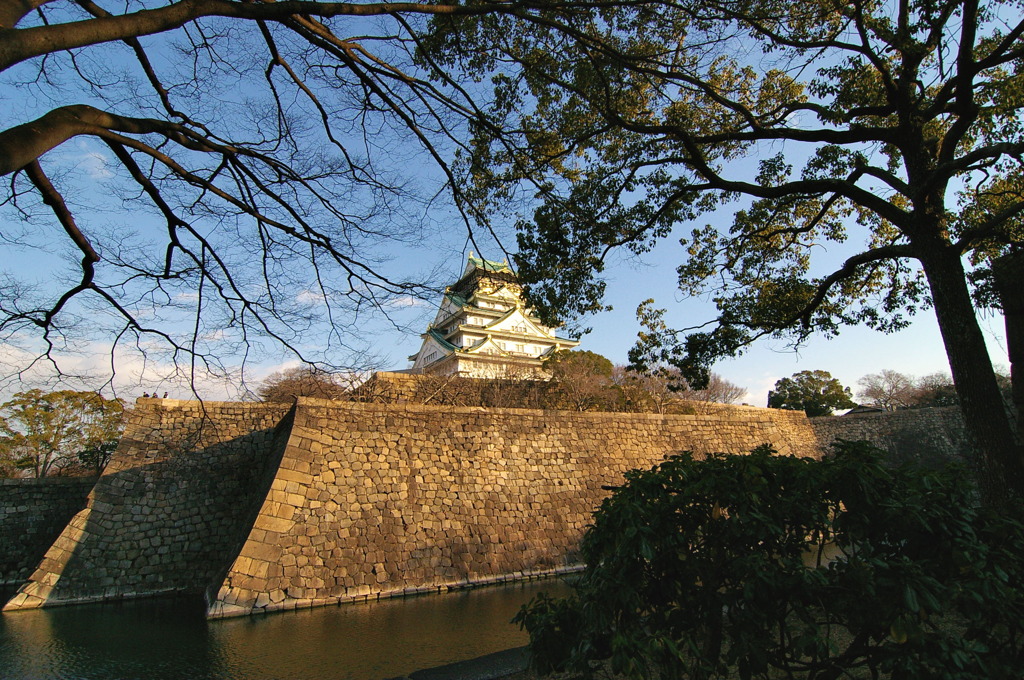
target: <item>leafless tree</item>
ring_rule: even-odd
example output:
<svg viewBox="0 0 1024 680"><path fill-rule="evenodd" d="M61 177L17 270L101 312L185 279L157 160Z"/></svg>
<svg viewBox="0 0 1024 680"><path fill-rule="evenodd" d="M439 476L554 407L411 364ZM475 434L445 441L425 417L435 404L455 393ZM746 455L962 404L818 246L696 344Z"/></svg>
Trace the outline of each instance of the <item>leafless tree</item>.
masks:
<svg viewBox="0 0 1024 680"><path fill-rule="evenodd" d="M469 203L451 180L450 161L482 117L469 91L418 49L428 16L528 11L532 3L497 2L474 5L407 3L152 1L106 6L95 0L0 0L0 86L5 104L0 115L0 175L7 179L0 201L0 242L6 263L34 258L32 267L6 267L0 287L0 342L23 353L14 360L15 373L42 362L60 374L59 355L98 337L151 353L160 347L188 371L223 371L222 356L257 354L266 342L323 362L360 345L360 316L397 298L425 293L422 279L384 266L393 250L424 238L422 216L428 203L447 192L461 211L467 238L474 240ZM416 173L433 176L426 187L410 180ZM323 330L312 350L311 330Z"/></svg>
<svg viewBox="0 0 1024 680"><path fill-rule="evenodd" d="M864 389L857 394L860 398L869 400L870 403L886 410L896 410L902 408L911 408L955 406L959 403L952 377L948 373L938 372L919 377L906 375L890 370L884 370L877 374L870 374L857 381ZM996 369L995 373L997 383L1005 401L1011 402L1011 378L1004 371Z"/></svg>
<svg viewBox="0 0 1024 680"><path fill-rule="evenodd" d="M858 393L858 398L867 400L870 404L889 411L910 407L916 400L916 390L913 378L893 370L885 369L878 373L867 375L859 379L858 383L862 388Z"/></svg>
<svg viewBox="0 0 1024 680"><path fill-rule="evenodd" d="M611 376L612 382L620 389L622 405L625 410L631 412L642 412L665 413L670 405L679 399L678 395L670 388L673 382L667 373L657 371L647 372L630 371L625 365L615 365ZM684 381L678 384L686 385Z"/></svg>
<svg viewBox="0 0 1024 680"><path fill-rule="evenodd" d="M681 395L685 399L722 404L735 404L741 401L747 393L747 389L727 380L717 373L711 373L706 387L699 390L688 389Z"/></svg>
<svg viewBox="0 0 1024 680"><path fill-rule="evenodd" d="M678 368L667 366L660 366L651 371L635 371L617 364L613 373L613 380L622 392L624 406L628 411L666 413L707 413L713 410L715 404L736 404L746 395L746 389L735 384L716 373L711 373L706 388L697 391L690 387Z"/></svg>
<svg viewBox="0 0 1024 680"><path fill-rule="evenodd" d="M347 387L338 376L319 370L314 367L303 365L274 373L262 381L257 390L257 394L262 401L275 402L290 402L301 396L328 399L336 399L345 398L348 392Z"/></svg>

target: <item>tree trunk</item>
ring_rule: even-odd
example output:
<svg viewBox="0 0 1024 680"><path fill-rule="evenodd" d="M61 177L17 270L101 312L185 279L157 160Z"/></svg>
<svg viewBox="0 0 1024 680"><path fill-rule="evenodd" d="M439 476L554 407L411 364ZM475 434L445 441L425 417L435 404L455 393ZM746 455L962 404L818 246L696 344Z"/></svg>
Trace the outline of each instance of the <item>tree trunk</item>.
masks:
<svg viewBox="0 0 1024 680"><path fill-rule="evenodd" d="M935 246L921 251L920 260L929 284L935 311L967 430L982 458L982 500L989 505L1003 504L1010 496L1024 492L1024 457L1008 417L966 283L965 274L959 253L946 244Z"/></svg>
<svg viewBox="0 0 1024 680"><path fill-rule="evenodd" d="M1012 397L1016 410L1018 436L1024 439L1020 434L1024 424L1024 250L1016 253L1003 256L994 261L992 268L997 289L1005 319L1007 348L1010 362Z"/></svg>

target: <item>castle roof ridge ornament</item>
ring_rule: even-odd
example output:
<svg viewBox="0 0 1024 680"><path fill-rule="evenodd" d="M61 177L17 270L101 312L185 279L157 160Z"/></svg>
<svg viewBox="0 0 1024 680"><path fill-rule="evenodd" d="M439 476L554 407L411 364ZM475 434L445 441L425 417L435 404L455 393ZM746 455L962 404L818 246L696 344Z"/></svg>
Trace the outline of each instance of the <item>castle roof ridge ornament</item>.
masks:
<svg viewBox="0 0 1024 680"><path fill-rule="evenodd" d="M488 272L506 272L512 274L512 270L506 257L502 262L488 260L481 257L476 257L471 250L467 259L466 273L462 276L464 276L474 269L478 269Z"/></svg>

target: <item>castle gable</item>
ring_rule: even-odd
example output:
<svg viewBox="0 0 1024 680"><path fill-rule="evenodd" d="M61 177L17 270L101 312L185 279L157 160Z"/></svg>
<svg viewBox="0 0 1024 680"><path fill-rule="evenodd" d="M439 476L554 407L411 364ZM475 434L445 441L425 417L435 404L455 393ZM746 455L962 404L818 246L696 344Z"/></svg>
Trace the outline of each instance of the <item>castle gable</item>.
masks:
<svg viewBox="0 0 1024 680"><path fill-rule="evenodd" d="M424 342L420 350L417 354L409 358L414 361L413 369L420 369L438 361L453 353L457 349L455 345L446 341L440 333L432 330L424 335Z"/></svg>
<svg viewBox="0 0 1024 680"><path fill-rule="evenodd" d="M535 322L520 308L510 310L507 314L488 326L486 331L532 336L539 336L543 338L554 338L553 334L546 328Z"/></svg>
<svg viewBox="0 0 1024 680"><path fill-rule="evenodd" d="M508 355L508 352L497 343L492 337L488 336L480 340L471 346L465 348L463 352L467 354L488 355L492 355L499 356Z"/></svg>
<svg viewBox="0 0 1024 680"><path fill-rule="evenodd" d="M463 297L449 291L445 293L434 321L431 325L436 326L441 324L467 306L467 301Z"/></svg>

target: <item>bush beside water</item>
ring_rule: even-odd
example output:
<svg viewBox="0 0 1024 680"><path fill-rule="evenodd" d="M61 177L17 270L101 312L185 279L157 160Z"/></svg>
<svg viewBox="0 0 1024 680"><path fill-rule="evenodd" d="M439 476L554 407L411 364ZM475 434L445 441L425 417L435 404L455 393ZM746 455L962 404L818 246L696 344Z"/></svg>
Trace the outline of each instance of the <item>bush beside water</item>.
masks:
<svg viewBox="0 0 1024 680"><path fill-rule="evenodd" d="M569 599L537 598L521 610L516 620L530 632L534 665L539 672L570 671L588 677L597 667L630 678L810 678L821 680L843 677L970 680L1018 678L1022 667L1024 608L1021 586L1024 526L1015 516L977 506L977 495L962 468L928 469L914 465L885 466L882 452L863 442L842 442L831 457L821 461L778 456L766 446L745 455L716 455L701 461L687 451L647 471L631 471L599 509L581 547L587 566Z"/></svg>

